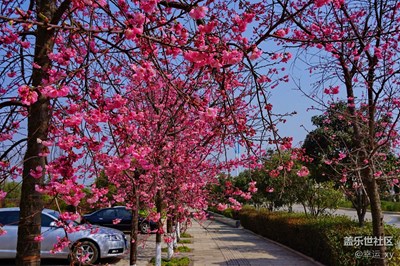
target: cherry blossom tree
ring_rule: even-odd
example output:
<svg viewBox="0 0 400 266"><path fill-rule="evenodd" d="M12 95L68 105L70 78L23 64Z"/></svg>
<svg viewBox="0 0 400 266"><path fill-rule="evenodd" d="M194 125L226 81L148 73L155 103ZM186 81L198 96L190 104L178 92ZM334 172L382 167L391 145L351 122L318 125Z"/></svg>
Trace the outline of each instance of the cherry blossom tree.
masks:
<svg viewBox="0 0 400 266"><path fill-rule="evenodd" d="M185 217L188 212L188 208L199 209L206 209L206 196L203 186L215 175L213 166L208 163L206 159L219 135L214 133L217 128L217 112L213 109L208 108L209 104L205 99L204 105L190 111L191 107L186 100L180 98L174 87L167 84L183 83L179 76L176 81L170 77L162 83L162 77L154 77L151 82L145 84L142 80L133 78L129 86L129 92L120 99L123 103L109 114L108 129L101 131L110 135L110 142L104 148L105 152L96 154L100 169L104 169L110 183L115 185L117 192L114 196L115 202L125 204L137 212L139 201L150 209L157 207L156 213L150 213L150 218L156 221L161 221L161 216L167 208L168 215ZM95 193L90 201L95 202L107 192L95 189ZM161 247L162 225L157 233L158 246ZM137 231L137 225L131 228ZM189 188L191 193L186 193ZM137 241L134 233L133 238Z"/></svg>
<svg viewBox="0 0 400 266"><path fill-rule="evenodd" d="M182 158L189 160L189 151L195 154L190 171L197 165L199 175L213 176L215 169L206 172L205 158L212 152L222 152L221 145L232 145L236 139L233 135L240 136L243 145L256 152L254 141L267 139L270 143L279 144L275 126L282 118L274 118L265 88L287 80L287 77L275 78L278 72L276 68L263 74L257 73L262 66L263 53L257 46L275 33L277 27L288 18L267 11L269 3L250 4L239 1L192 1L187 3L162 1L92 1L88 0L40 1L21 1L2 1L0 21L1 65L1 124L1 174L3 179L22 177L21 216L19 227L17 265L40 265L40 213L43 207L42 193L47 193L76 207L83 197L84 183L91 183L90 178L100 171L100 165L106 168L107 174L116 185L126 178L124 185L130 182L135 186L126 187L127 191L144 198L153 196L167 202L172 199L156 195L172 191L179 178L189 178L184 187L204 193L201 187L207 179L194 180L194 174L184 177ZM243 36L247 26L256 21L261 21L257 27L266 31L250 41ZM104 190L93 187L92 201L107 203ZM272 55L275 61L288 61L289 54ZM209 130L204 124L216 118L218 125ZM179 143L195 146L196 151L182 148ZM196 136L200 140L192 144L187 136ZM147 98L142 102L135 101L136 96ZM125 195L121 192L115 197L116 202ZM260 119L255 111L257 107L262 110ZM179 128L182 122L188 123L183 130ZM176 108L164 109L175 102ZM183 149L183 154L170 152ZM137 204L137 197L133 197L132 203ZM120 130L131 135L124 137ZM178 117L186 111L190 115ZM196 129L189 135L188 128ZM201 200L198 207L206 206Z"/></svg>
<svg viewBox="0 0 400 266"><path fill-rule="evenodd" d="M382 166L388 144L395 150L398 146L399 94L398 82L399 72L398 61L399 54L398 42L399 36L398 1L327 1L316 1L310 5L306 4L301 15L293 19L288 34L280 38L299 44L309 52L310 70L318 76L319 80L316 84L322 94L314 95L314 99L327 106L344 98L347 104L347 116L341 117L352 129L352 142L354 146L353 152L341 155L349 157L354 164L350 171L359 170L361 184L365 188L371 204L371 210L373 221L373 234L377 237L383 237L384 232L378 184L382 181L397 182L397 171L386 171ZM290 6L285 2L281 2L281 6L289 15L299 11L299 6L296 2ZM380 247L380 258L376 259L376 265L385 265L385 247Z"/></svg>

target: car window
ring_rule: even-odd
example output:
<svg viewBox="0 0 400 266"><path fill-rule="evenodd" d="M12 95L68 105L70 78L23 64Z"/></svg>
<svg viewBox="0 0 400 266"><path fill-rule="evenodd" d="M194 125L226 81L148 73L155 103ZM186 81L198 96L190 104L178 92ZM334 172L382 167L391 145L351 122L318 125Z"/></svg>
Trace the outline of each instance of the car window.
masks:
<svg viewBox="0 0 400 266"><path fill-rule="evenodd" d="M105 210L104 210L98 213L97 216L105 219L112 219L116 217L115 210L113 209L107 209Z"/></svg>
<svg viewBox="0 0 400 266"><path fill-rule="evenodd" d="M42 213L41 218L41 226L44 227L49 227L50 225L50 223L54 221L54 219L47 215Z"/></svg>
<svg viewBox="0 0 400 266"><path fill-rule="evenodd" d="M117 210L117 214L118 218L129 218L131 216L131 212L129 212L129 211L125 209L120 208L118 209Z"/></svg>
<svg viewBox="0 0 400 266"><path fill-rule="evenodd" d="M6 219L6 215L7 217L6 213L8 212L0 212L0 225L5 225Z"/></svg>
<svg viewBox="0 0 400 266"><path fill-rule="evenodd" d="M48 210L47 208L46 213L46 214L50 215L56 218L57 219L59 219L60 215L61 214L57 211L53 210Z"/></svg>
<svg viewBox="0 0 400 266"><path fill-rule="evenodd" d="M0 212L0 224L5 225L13 225L17 226L19 221L19 211L2 211L4 212Z"/></svg>

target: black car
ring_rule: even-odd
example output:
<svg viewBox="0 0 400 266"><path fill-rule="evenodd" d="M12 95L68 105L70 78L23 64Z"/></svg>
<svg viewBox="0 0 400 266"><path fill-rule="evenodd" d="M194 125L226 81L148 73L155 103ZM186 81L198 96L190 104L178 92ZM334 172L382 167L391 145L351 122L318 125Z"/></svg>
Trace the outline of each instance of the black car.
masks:
<svg viewBox="0 0 400 266"><path fill-rule="evenodd" d="M131 229L132 217L132 213L123 206L116 207L106 208L101 209L89 214L83 215L83 219L82 222L87 222L91 224L94 224L108 227L118 229L122 231L130 231ZM149 233L157 229L157 225L154 221L148 220L142 217L140 217L138 222L139 226L138 230L139 229L141 233Z"/></svg>

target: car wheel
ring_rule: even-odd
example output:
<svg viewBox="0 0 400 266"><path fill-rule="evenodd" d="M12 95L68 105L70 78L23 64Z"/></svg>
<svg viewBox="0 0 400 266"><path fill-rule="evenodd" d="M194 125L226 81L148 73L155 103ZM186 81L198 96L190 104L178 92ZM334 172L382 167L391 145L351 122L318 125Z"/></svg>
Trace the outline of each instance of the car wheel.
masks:
<svg viewBox="0 0 400 266"><path fill-rule="evenodd" d="M150 224L147 222L142 222L140 225L140 229L141 233L146 234L150 233L151 229L150 228Z"/></svg>
<svg viewBox="0 0 400 266"><path fill-rule="evenodd" d="M73 260L81 265L92 265L96 263L98 261L99 257L99 251L98 247L92 242L90 241L81 241L83 242L79 242L74 246L73 251Z"/></svg>

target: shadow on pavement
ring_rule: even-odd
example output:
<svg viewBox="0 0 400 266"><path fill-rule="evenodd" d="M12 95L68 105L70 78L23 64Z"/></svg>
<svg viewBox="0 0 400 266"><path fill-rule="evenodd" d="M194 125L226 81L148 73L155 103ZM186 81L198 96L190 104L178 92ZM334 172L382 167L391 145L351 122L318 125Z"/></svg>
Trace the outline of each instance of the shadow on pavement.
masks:
<svg viewBox="0 0 400 266"><path fill-rule="evenodd" d="M225 262L218 265L223 266L231 265L252 266L296 266L309 265L309 262L304 262L298 261L300 262L293 263L286 261L278 261L275 259L271 259L263 258L261 259L246 259L246 261L240 260L228 260Z"/></svg>

